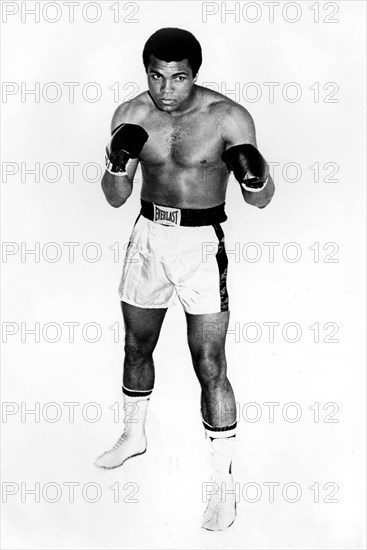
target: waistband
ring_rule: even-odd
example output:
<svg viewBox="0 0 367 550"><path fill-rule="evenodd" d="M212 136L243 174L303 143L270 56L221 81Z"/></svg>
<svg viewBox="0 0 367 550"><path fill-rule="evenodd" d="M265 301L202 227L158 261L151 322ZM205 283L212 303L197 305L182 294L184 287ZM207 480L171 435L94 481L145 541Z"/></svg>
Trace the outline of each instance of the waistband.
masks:
<svg viewBox="0 0 367 550"><path fill-rule="evenodd" d="M227 220L227 216L225 212L225 203L206 209L192 209L168 207L145 201L146 200L141 199L141 215L159 224L171 226L201 226L214 225L223 222Z"/></svg>

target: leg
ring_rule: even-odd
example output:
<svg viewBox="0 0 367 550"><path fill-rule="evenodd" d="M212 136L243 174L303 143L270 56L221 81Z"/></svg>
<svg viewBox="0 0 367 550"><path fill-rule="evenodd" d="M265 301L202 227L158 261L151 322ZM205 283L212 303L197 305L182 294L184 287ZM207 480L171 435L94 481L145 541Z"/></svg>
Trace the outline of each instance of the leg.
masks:
<svg viewBox="0 0 367 550"><path fill-rule="evenodd" d="M151 390L154 385L154 366L152 354L156 346L167 309L139 308L125 302L121 302L125 328L125 353L123 377L123 386L130 389L137 390Z"/></svg>
<svg viewBox="0 0 367 550"><path fill-rule="evenodd" d="M211 426L224 427L233 424L236 420L236 408L234 394L230 383L227 377L227 368L225 354L225 342L229 319L229 311L213 314L193 315L186 313L187 322L188 342L195 371L201 386L201 407L203 420Z"/></svg>
<svg viewBox="0 0 367 550"><path fill-rule="evenodd" d="M125 416L124 422L125 426L124 431L115 445L96 459L95 463L97 467L108 469L115 468L122 465L127 459L145 453L147 445L145 431L145 423L149 399L154 383L154 366L152 354L158 340L162 324L166 313L166 309L139 308L122 301L122 309L125 326L125 354L123 380L123 392Z"/></svg>
<svg viewBox="0 0 367 550"><path fill-rule="evenodd" d="M202 527L208 530L217 531L225 529L233 523L236 515L236 500L231 469L236 421L236 407L233 391L226 372L225 341L229 319L229 311L215 314L193 315L187 314L188 340L195 371L201 385L201 409L206 432L210 439L211 479L211 491L203 519Z"/></svg>

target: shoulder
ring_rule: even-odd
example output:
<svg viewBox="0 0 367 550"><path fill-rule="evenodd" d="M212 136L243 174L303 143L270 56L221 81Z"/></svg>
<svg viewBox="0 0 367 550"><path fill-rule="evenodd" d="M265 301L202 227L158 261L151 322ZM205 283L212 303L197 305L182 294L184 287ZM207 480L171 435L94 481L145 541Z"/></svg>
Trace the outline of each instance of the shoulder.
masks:
<svg viewBox="0 0 367 550"><path fill-rule="evenodd" d="M243 106L239 104L228 98L220 102L216 106L217 114L224 127L236 126L239 125L244 126L250 129L254 126L254 122L252 117L249 111Z"/></svg>
<svg viewBox="0 0 367 550"><path fill-rule="evenodd" d="M224 95L204 87L199 87L202 95L203 104L206 105L210 113L216 120L219 126L224 141L229 143L233 141L244 140L247 142L256 144L255 129L254 121L249 111L243 106Z"/></svg>
<svg viewBox="0 0 367 550"><path fill-rule="evenodd" d="M224 120L231 120L240 118L242 121L253 122L251 115L246 108L228 97L220 93L205 87L197 86L202 99L202 103L207 105L214 113Z"/></svg>
<svg viewBox="0 0 367 550"><path fill-rule="evenodd" d="M130 100L123 103L118 106L113 115L111 125L111 132L119 125L123 123L138 124L142 124L149 112L150 108L148 100L148 92L146 91L133 98Z"/></svg>
<svg viewBox="0 0 367 550"><path fill-rule="evenodd" d="M231 146L243 143L250 143L256 146L256 133L254 121L250 113L245 107L226 97L220 94L222 100L215 103L213 107L215 111L215 116L218 121L223 141L229 146Z"/></svg>

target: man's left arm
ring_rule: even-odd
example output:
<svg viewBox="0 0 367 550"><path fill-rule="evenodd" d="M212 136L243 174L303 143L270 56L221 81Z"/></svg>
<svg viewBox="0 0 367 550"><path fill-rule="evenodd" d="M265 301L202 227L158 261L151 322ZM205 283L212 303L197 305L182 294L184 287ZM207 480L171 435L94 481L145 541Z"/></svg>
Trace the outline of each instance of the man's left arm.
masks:
<svg viewBox="0 0 367 550"><path fill-rule="evenodd" d="M222 119L222 135L225 145L225 150L222 156L222 160L226 163L228 169L234 172L234 176L240 184L243 197L248 204L255 206L259 208L263 208L269 204L274 194L275 189L273 181L269 173L269 167L266 161L257 148L255 126L252 118L248 111L240 105L231 102L227 109L225 116Z"/></svg>

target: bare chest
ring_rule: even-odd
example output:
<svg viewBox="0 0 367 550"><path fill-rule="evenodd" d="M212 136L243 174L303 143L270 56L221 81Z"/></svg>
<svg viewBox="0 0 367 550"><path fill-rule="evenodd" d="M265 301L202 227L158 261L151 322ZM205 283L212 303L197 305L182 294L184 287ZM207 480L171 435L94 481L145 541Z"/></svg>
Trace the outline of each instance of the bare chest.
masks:
<svg viewBox="0 0 367 550"><path fill-rule="evenodd" d="M180 117L154 116L143 125L149 134L149 138L141 154L141 161L149 165L174 164L181 166L192 166L218 162L223 148L217 121L214 118L202 115Z"/></svg>

